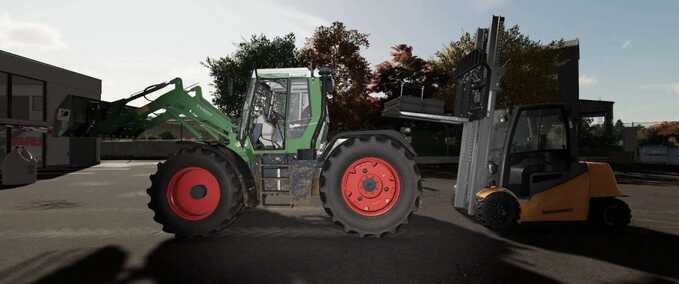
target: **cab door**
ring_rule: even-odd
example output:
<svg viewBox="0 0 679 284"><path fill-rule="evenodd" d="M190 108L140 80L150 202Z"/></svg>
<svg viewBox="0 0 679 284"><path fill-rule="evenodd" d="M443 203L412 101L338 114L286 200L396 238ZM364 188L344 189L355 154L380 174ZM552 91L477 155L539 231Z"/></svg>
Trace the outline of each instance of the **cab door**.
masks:
<svg viewBox="0 0 679 284"><path fill-rule="evenodd" d="M503 164L502 179L502 185L513 192L525 202L522 208L522 219L528 218L538 220L568 220L579 217L583 211L582 204L588 204L589 179L586 175L586 165L577 162L570 150L570 137L574 131L571 127L566 110L562 105L543 105L517 108L514 112L511 129L507 139Z"/></svg>

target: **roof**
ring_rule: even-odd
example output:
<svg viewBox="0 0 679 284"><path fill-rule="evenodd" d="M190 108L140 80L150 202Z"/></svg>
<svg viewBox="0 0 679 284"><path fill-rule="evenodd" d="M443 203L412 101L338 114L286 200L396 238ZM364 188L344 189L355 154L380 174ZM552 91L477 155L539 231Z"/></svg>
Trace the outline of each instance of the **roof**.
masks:
<svg viewBox="0 0 679 284"><path fill-rule="evenodd" d="M302 67L296 68L280 68L258 69L256 71L256 76L264 78L284 78L301 77L308 78L312 77L312 73L308 68ZM253 78L255 78L255 72L253 72Z"/></svg>
<svg viewBox="0 0 679 284"><path fill-rule="evenodd" d="M87 75L77 72L46 63L36 60L19 55L12 53L6 51L0 50L0 55L3 55L16 58L22 60L27 61L41 65L49 68L67 72L79 75L85 77L101 81L101 79Z"/></svg>
<svg viewBox="0 0 679 284"><path fill-rule="evenodd" d="M582 103L602 104L613 104L616 102L612 101L600 100L582 99L580 99L578 100Z"/></svg>

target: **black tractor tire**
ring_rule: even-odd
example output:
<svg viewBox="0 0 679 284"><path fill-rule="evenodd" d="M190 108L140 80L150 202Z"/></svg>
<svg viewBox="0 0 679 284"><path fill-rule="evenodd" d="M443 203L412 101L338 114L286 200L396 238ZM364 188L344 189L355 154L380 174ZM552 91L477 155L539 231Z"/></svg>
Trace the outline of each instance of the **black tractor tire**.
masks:
<svg viewBox="0 0 679 284"><path fill-rule="evenodd" d="M603 198L599 199L593 199L590 204L590 209L589 211L590 219L594 224L607 231L618 231L624 229L631 221L631 208L623 201L616 198Z"/></svg>
<svg viewBox="0 0 679 284"><path fill-rule="evenodd" d="M494 231L507 231L515 227L520 217L520 206L517 200L511 195L505 192L496 192L477 202L476 207L476 218L479 223Z"/></svg>
<svg viewBox="0 0 679 284"><path fill-rule="evenodd" d="M152 186L146 190L151 199L147 206L155 213L153 219L162 225L162 231L174 234L178 238L186 238L214 236L223 230L234 221L244 206L242 188L235 171L223 157L206 147L197 147L190 149L183 149L164 162L158 164L157 172L150 176ZM196 206L190 198L197 200L210 200L209 210L199 215L189 214L176 200L184 200L185 205ZM180 194L179 184L187 175L188 171L193 171L192 180L182 183L190 185L193 180L196 185L179 197L170 193ZM170 188L171 184L178 184Z"/></svg>
<svg viewBox="0 0 679 284"><path fill-rule="evenodd" d="M391 139L379 136L353 138L343 143L334 150L324 163L320 177L320 196L325 210L334 222L342 226L346 233L356 233L361 237L381 237L389 233L395 233L401 225L407 224L409 217L416 211L420 204L421 192L420 182L421 176L414 160L414 156L398 142ZM354 174L348 168L366 159L375 159L379 159L382 169L390 167L389 176L396 179L377 177L377 193L380 197L385 196L389 189L389 184L398 187L398 191L393 191L394 195L390 200L384 199L385 203L394 202L382 208L383 212L376 215L368 215L364 214L347 200L343 194L343 177L349 173ZM369 174L372 175L372 169L379 169L376 162ZM389 183L395 180L399 183ZM372 186L370 192L376 189ZM368 173L367 169L362 173Z"/></svg>

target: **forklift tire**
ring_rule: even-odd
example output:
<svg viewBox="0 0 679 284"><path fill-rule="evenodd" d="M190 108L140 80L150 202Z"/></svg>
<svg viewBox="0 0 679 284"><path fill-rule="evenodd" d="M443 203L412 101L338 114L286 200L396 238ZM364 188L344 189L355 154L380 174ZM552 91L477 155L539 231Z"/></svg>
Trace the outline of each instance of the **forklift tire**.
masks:
<svg viewBox="0 0 679 284"><path fill-rule="evenodd" d="M631 221L631 211L628 205L622 200L615 198L605 198L601 199L593 199L590 204L590 218L593 223L605 230L612 231L617 231L626 227Z"/></svg>
<svg viewBox="0 0 679 284"><path fill-rule="evenodd" d="M157 172L150 176L152 186L146 191L150 197L149 208L154 211L154 220L163 226L163 231L174 234L178 238L204 237L218 234L235 220L241 210L244 206L242 190L236 172L223 157L203 147L197 147L190 149L183 149L163 163L159 163Z"/></svg>
<svg viewBox="0 0 679 284"><path fill-rule="evenodd" d="M324 163L320 178L320 194L324 209L334 222L342 226L346 233L356 233L361 237L371 236L381 237L389 233L395 233L400 226L407 223L408 219L419 206L421 194L420 175L412 154L399 143L388 138L377 136L364 136L351 139L343 143L334 150Z"/></svg>
<svg viewBox="0 0 679 284"><path fill-rule="evenodd" d="M495 231L506 231L513 228L517 224L520 214L520 206L515 198L509 194L504 192L497 192L491 194L476 204L476 217L479 223Z"/></svg>

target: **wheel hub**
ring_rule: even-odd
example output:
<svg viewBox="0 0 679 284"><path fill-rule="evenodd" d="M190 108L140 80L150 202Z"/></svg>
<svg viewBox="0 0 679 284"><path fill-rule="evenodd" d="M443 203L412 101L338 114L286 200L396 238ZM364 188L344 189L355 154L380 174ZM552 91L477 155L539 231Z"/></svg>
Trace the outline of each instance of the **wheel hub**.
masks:
<svg viewBox="0 0 679 284"><path fill-rule="evenodd" d="M376 184L375 180L371 178L367 178L369 179L365 179L362 184L363 188L366 192L372 192L375 190Z"/></svg>
<svg viewBox="0 0 679 284"><path fill-rule="evenodd" d="M382 159L374 157L366 157L355 161L346 169L343 175L341 188L343 197L346 204L355 212L364 216L376 216L383 215L391 209L397 201L400 193L400 182L399 177L395 169L386 161Z"/></svg>
<svg viewBox="0 0 679 284"><path fill-rule="evenodd" d="M170 180L166 189L168 204L173 213L186 220L195 221L203 219L212 214L217 208L220 200L221 194L219 183L213 174L205 169L197 167L187 167L175 173Z"/></svg>
<svg viewBox="0 0 679 284"><path fill-rule="evenodd" d="M196 199L200 199L204 198L207 194L207 189L204 185L200 184L200 185L193 186L190 193L192 198Z"/></svg>

